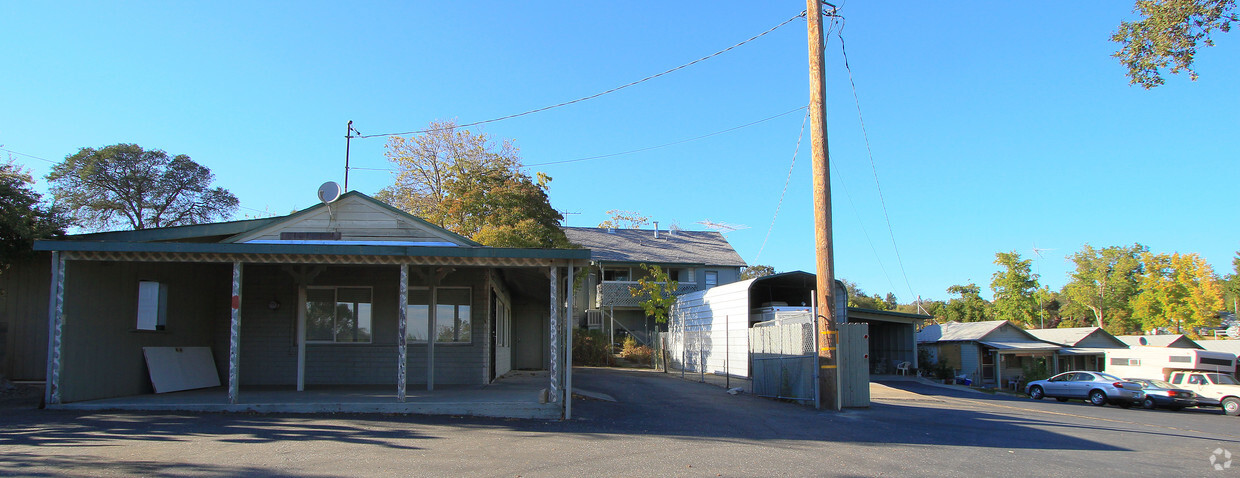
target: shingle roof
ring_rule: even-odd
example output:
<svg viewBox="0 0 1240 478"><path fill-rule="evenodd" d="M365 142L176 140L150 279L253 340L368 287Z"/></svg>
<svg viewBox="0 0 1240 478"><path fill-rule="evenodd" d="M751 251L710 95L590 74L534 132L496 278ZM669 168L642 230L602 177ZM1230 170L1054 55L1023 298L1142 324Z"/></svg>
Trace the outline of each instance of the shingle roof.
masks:
<svg viewBox="0 0 1240 478"><path fill-rule="evenodd" d="M1181 334L1169 334L1165 335L1125 335L1116 337L1130 346L1180 347L1183 348L1202 348L1199 344L1186 336Z"/></svg>
<svg viewBox="0 0 1240 478"><path fill-rule="evenodd" d="M1073 328L1035 329L1025 330L1030 334L1041 340L1069 346L1073 346L1099 329L1098 327L1075 327Z"/></svg>
<svg viewBox="0 0 1240 478"><path fill-rule="evenodd" d="M677 231L673 234L664 230L659 231L657 240L653 230L643 229L615 229L610 233L604 228L565 227L564 232L570 241L592 251L592 259L602 261L684 264L703 264L711 266L726 266L745 267L746 263L719 232L712 231Z"/></svg>
<svg viewBox="0 0 1240 478"><path fill-rule="evenodd" d="M940 324L931 324L917 334L917 342L952 341L962 341L979 340L1008 322L1004 320L969 322L951 322Z"/></svg>

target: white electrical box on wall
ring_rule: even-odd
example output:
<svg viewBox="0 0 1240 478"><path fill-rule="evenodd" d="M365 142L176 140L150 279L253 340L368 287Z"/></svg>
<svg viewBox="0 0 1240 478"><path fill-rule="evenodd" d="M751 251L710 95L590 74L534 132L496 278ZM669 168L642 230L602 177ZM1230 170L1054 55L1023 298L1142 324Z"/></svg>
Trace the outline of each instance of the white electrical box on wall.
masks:
<svg viewBox="0 0 1240 478"><path fill-rule="evenodd" d="M137 330L164 330L166 323L167 285L156 281L139 281L139 290L137 320Z"/></svg>

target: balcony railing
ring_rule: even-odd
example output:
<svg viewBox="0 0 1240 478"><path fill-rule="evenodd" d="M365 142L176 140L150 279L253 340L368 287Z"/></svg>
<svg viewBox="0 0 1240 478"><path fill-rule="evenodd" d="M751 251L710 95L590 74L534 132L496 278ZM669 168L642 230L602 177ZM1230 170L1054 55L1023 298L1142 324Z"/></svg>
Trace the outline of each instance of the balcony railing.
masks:
<svg viewBox="0 0 1240 478"><path fill-rule="evenodd" d="M631 294L630 289L639 287L639 283L635 281L608 281L597 285L596 307L639 307L640 302L647 299L647 294L635 297ZM679 295L697 290L697 283L679 283L674 295Z"/></svg>

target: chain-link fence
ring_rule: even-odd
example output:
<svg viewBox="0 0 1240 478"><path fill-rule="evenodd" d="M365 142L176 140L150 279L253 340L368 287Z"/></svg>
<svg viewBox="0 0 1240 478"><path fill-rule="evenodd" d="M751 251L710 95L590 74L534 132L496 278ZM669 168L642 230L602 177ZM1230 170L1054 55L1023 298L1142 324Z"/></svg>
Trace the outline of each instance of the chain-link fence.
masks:
<svg viewBox="0 0 1240 478"><path fill-rule="evenodd" d="M752 393L763 397L793 400L812 403L818 390L815 373L817 362L814 343L815 336L814 325L810 320L800 321L773 321L759 324L749 330L749 347L753 371Z"/></svg>

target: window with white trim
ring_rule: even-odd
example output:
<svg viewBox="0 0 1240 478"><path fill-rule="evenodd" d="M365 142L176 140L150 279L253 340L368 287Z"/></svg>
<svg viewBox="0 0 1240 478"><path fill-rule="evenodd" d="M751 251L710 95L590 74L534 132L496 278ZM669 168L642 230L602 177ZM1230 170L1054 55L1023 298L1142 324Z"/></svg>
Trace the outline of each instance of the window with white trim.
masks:
<svg viewBox="0 0 1240 478"><path fill-rule="evenodd" d="M435 289L423 288L410 288L406 305L407 317L406 340L411 343L426 343L430 330L429 310L433 294L435 301L435 343L456 343L467 344L472 342L471 289L467 287L440 287Z"/></svg>
<svg viewBox="0 0 1240 478"><path fill-rule="evenodd" d="M332 343L372 343L372 319L371 315L372 291L370 287L316 287L307 287L306 296L306 338L307 342Z"/></svg>

